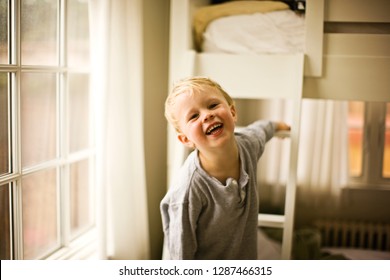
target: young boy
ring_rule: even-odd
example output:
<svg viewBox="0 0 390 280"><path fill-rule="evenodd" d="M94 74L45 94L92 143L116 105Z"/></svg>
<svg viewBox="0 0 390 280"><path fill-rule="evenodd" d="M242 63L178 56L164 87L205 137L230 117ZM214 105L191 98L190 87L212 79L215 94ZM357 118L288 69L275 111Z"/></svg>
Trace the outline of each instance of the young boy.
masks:
<svg viewBox="0 0 390 280"><path fill-rule="evenodd" d="M258 121L246 127L239 133L235 133L235 124L237 120L237 112L232 98L215 82L207 78L199 77L191 77L178 82L167 99L165 105L165 113L167 120L176 128L178 140L186 146L194 149L183 165L173 185L160 203L165 240L171 259L257 259L257 225L258 209L256 172L258 160L263 152L266 142L272 138L276 130L290 130L289 126L283 123L264 121Z"/></svg>

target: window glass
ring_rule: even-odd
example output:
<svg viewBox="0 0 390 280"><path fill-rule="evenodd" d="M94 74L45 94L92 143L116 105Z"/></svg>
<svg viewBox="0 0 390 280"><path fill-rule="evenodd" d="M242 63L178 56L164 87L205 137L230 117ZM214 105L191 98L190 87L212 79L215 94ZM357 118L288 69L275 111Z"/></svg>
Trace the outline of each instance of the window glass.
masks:
<svg viewBox="0 0 390 280"><path fill-rule="evenodd" d="M0 222L1 220L0 227L0 260L9 260L11 257L11 249L10 226L10 216L9 185L5 184L6 185L0 185Z"/></svg>
<svg viewBox="0 0 390 280"><path fill-rule="evenodd" d="M71 164L70 169L70 197L71 209L71 233L72 237L76 237L80 233L89 228L93 223L93 211L92 207L94 206L91 199L93 197L91 194L89 178L89 161L87 160L82 161Z"/></svg>
<svg viewBox="0 0 390 280"><path fill-rule="evenodd" d="M67 14L68 18L67 23L67 52L68 66L73 67L85 67L89 65L89 28L88 5L88 1L73 0L69 0L67 3Z"/></svg>
<svg viewBox="0 0 390 280"><path fill-rule="evenodd" d="M23 73L21 87L21 134L22 166L25 167L44 162L55 158L56 154L56 74L50 73Z"/></svg>
<svg viewBox="0 0 390 280"><path fill-rule="evenodd" d="M382 176L386 178L390 178L390 103L387 103L386 108L385 128L385 135L384 152L383 163Z"/></svg>
<svg viewBox="0 0 390 280"><path fill-rule="evenodd" d="M9 172L9 151L10 147L9 146L9 105L8 107L9 100L8 95L9 97L8 86L8 73L0 73L0 175L5 174Z"/></svg>
<svg viewBox="0 0 390 280"><path fill-rule="evenodd" d="M89 76L86 74L69 74L68 78L69 80L69 107L70 111L69 116L69 132L70 136L69 138L70 152L75 152L88 147L89 143Z"/></svg>
<svg viewBox="0 0 390 280"><path fill-rule="evenodd" d="M57 192L56 181L57 183L56 169L50 169L27 175L22 178L22 195L23 249L23 253L24 259L35 259L39 258L53 250L59 247L57 224L58 224L57 217Z"/></svg>
<svg viewBox="0 0 390 280"><path fill-rule="evenodd" d="M350 176L357 177L362 175L363 150L364 118L364 102L354 102L349 102L348 125L348 130L349 152L349 170Z"/></svg>
<svg viewBox="0 0 390 280"><path fill-rule="evenodd" d="M8 30L9 26L8 21L8 0L0 0L0 64L6 64L9 62L8 59Z"/></svg>
<svg viewBox="0 0 390 280"><path fill-rule="evenodd" d="M56 0L33 1L29 0L21 0L21 56L22 64L27 65L58 65L57 38L57 27L58 1Z"/></svg>

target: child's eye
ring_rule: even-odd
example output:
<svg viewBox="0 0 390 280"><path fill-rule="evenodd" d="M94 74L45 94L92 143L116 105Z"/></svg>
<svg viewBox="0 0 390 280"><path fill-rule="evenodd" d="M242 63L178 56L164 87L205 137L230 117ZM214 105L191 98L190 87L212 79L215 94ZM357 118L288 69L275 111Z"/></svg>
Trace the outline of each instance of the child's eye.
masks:
<svg viewBox="0 0 390 280"><path fill-rule="evenodd" d="M190 121L195 119L200 115L196 113L191 115L190 115L189 119Z"/></svg>
<svg viewBox="0 0 390 280"><path fill-rule="evenodd" d="M212 109L218 106L220 104L218 103L213 103L208 107L211 109Z"/></svg>

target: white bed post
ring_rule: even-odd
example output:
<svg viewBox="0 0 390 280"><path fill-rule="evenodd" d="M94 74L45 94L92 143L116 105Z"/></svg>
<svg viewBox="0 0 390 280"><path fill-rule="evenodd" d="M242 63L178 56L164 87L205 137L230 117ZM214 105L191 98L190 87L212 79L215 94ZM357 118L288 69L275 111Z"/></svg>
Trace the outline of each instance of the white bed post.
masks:
<svg viewBox="0 0 390 280"><path fill-rule="evenodd" d="M190 1L176 0L171 0L170 19L169 66L169 91L171 90L173 82L177 81L181 77L192 75L193 68L191 60L194 59L190 51L190 45L192 40L191 35L191 30ZM170 125L168 128L168 172L167 176L168 186L171 182L172 176L180 167L186 156L186 149L180 144L176 138L176 133Z"/></svg>
<svg viewBox="0 0 390 280"><path fill-rule="evenodd" d="M290 140L291 140L288 181L286 188L285 208L284 213L283 238L281 259L291 259L292 255L293 234L294 230L295 204L296 199L297 179L298 154L301 110L301 105L303 93L303 84L304 76L320 77L322 73L323 47L323 36L324 0L309 0L306 4L306 58L302 65L302 68L296 70L302 73L301 78L297 80L297 84L295 90L293 122L291 126Z"/></svg>
<svg viewBox="0 0 390 280"><path fill-rule="evenodd" d="M296 97L293 101L294 111L293 116L293 120L291 125L290 140L290 151L289 168L288 181L286 187L286 192L284 216L285 220L284 219L283 235L282 250L281 259L291 259L293 238L295 205L296 198L297 178L298 155L299 143L300 122L301 114L301 102L303 83L303 66L304 62L303 61L301 69L297 69L302 73L302 78L298 81L295 89L296 93Z"/></svg>

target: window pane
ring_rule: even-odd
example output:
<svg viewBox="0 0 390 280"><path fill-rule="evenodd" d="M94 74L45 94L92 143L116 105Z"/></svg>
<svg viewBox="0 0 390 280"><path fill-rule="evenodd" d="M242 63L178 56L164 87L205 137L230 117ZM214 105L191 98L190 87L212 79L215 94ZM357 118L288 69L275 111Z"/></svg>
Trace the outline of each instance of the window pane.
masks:
<svg viewBox="0 0 390 280"><path fill-rule="evenodd" d="M349 172L350 176L357 177L362 175L363 145L364 119L364 102L349 102L348 127L349 149Z"/></svg>
<svg viewBox="0 0 390 280"><path fill-rule="evenodd" d="M58 247L57 230L57 201L56 178L56 169L51 169L49 170L42 171L23 177L22 180L22 195L23 233L24 259L36 259L42 257L42 255Z"/></svg>
<svg viewBox="0 0 390 280"><path fill-rule="evenodd" d="M8 0L0 0L0 64L8 64L8 30L9 26L8 21Z"/></svg>
<svg viewBox="0 0 390 280"><path fill-rule="evenodd" d="M67 25L67 43L68 51L67 55L68 61L68 65L72 67L85 67L89 65L89 28L88 5L88 1L73 0L69 0L67 3L68 18Z"/></svg>
<svg viewBox="0 0 390 280"><path fill-rule="evenodd" d="M9 185L0 185L0 222L1 220L0 229L0 260L9 260L11 257L11 247L10 224L10 212L9 193L10 195L9 189Z"/></svg>
<svg viewBox="0 0 390 280"><path fill-rule="evenodd" d="M89 80L89 76L85 74L70 74L69 77L69 122L70 127L69 128L70 137L69 141L70 147L70 152L75 152L87 148L89 144Z"/></svg>
<svg viewBox="0 0 390 280"><path fill-rule="evenodd" d="M21 127L22 161L22 166L24 167L50 160L55 158L56 154L56 75L51 73L22 73L21 96Z"/></svg>
<svg viewBox="0 0 390 280"><path fill-rule="evenodd" d="M21 54L22 64L35 65L58 65L57 44L57 27L58 1L56 0L35 1L27 0L21 0Z"/></svg>
<svg viewBox="0 0 390 280"><path fill-rule="evenodd" d="M9 103L8 80L8 73L0 73L0 175L4 174L9 173L9 147L9 108L8 103Z"/></svg>
<svg viewBox="0 0 390 280"><path fill-rule="evenodd" d="M387 103L386 112L385 131L385 137L383 165L382 176L386 178L390 178L390 103Z"/></svg>
<svg viewBox="0 0 390 280"><path fill-rule="evenodd" d="M89 172L89 164L88 160L84 160L73 164L70 167L70 185L71 195L70 193L71 201L71 233L72 237L77 237L75 236L92 225L94 221L93 216L93 205L91 202L92 194L90 189Z"/></svg>

